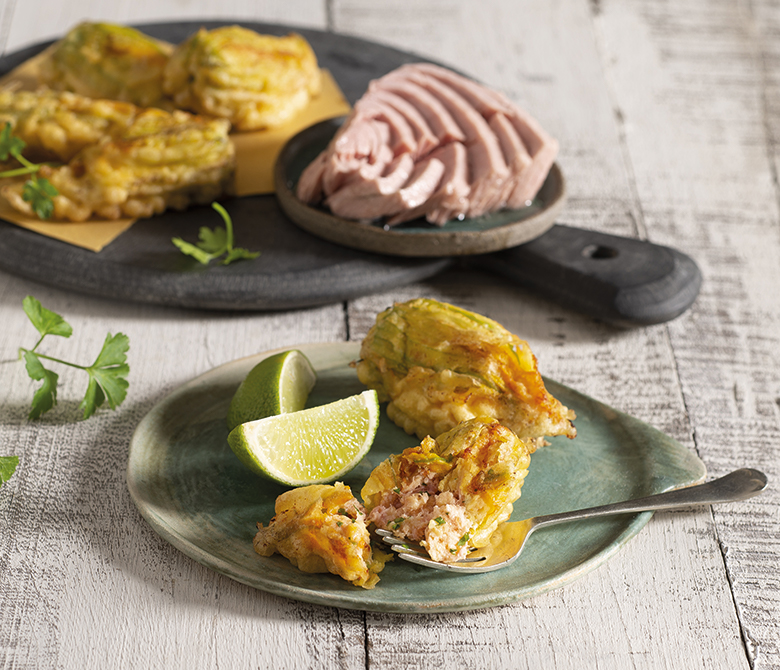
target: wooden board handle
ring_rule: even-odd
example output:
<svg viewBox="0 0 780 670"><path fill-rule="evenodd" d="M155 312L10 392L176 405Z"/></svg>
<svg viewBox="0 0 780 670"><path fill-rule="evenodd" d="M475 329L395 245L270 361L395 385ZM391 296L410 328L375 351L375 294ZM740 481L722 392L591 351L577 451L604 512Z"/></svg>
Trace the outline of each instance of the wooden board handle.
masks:
<svg viewBox="0 0 780 670"><path fill-rule="evenodd" d="M556 224L549 231L532 241L507 250L472 258L470 262L531 288L551 299L590 316L623 326L642 326L666 322L682 314L694 301L698 294L702 280L701 272L693 259L678 250L644 241Z"/></svg>

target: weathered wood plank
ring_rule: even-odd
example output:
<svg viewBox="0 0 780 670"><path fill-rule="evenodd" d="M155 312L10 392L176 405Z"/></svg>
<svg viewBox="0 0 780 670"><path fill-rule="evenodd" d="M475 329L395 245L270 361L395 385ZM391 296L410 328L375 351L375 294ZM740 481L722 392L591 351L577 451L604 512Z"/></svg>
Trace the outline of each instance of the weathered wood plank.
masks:
<svg viewBox="0 0 780 670"><path fill-rule="evenodd" d="M558 31L539 30L545 10L515 3L490 12L449 1L439 8L446 27L432 50L482 80L495 82L528 106L563 140L561 160L575 198L567 209L578 223L624 233L653 234L653 239L692 250L691 237L658 237L646 214L658 202L636 185L633 147L625 135L634 128L634 117L621 105L621 92L637 106L647 103L637 69L662 77L634 49L633 32L625 29L619 51L612 50L619 39L606 29L608 11L641 25L641 7L570 3L565 19L558 15ZM620 333L531 301L524 294L522 306L505 313L514 300L501 293L508 290L488 282L475 287L473 277L452 279L452 283L431 282L403 291L404 295L437 295L492 316L530 340L546 373L652 423L692 447L700 429L698 423L689 423L670 332L679 333L681 325L655 327L639 332ZM629 607L624 609L602 582L590 595L580 583L564 590L570 600L575 592L582 610L619 612L619 623L607 616L601 627L586 625L589 635L629 629L629 639L636 641L638 630L652 630L655 639L675 640L682 630L693 631L686 644L676 645L686 657L682 664L735 668L746 663L739 625L726 587L716 527L710 519L687 517L646 531L657 534L652 541L673 550L663 569L657 565L657 551L647 548L622 567L633 577ZM569 635L561 657L572 658L571 668L597 657L597 648L613 650L609 662L618 667L628 665L675 666L682 660L648 644L646 656L632 653L630 645L617 652L614 639L598 638L592 649L566 625ZM352 32L395 37L398 45L415 48L415 32L404 32L403 21L393 21L392 16L408 16L406 6L395 2L384 13L354 14L350 2L337 5L336 24L343 20ZM515 33L525 49L504 49L479 29L487 22L522 23L537 29ZM358 338L368 322L367 314L388 303L389 295L354 302L350 315L350 336ZM668 125L643 131L642 157L674 141ZM391 636L384 636L380 626L371 648L389 662L393 656ZM610 81L612 58L622 58L627 79L624 91ZM610 563L588 580L608 579L619 566ZM559 595L551 594L532 603L535 616ZM470 25L470 39L463 43L454 27L460 22ZM415 631L407 649L431 642L425 634ZM668 582L676 597L658 597L658 586ZM512 68L527 76L513 78L508 72L506 53L512 53ZM702 589L700 572L705 565L708 585ZM679 191L686 192L685 180L677 173ZM548 76L532 77L533 64ZM639 605L659 602L656 610ZM702 172L713 169L711 162L703 164ZM673 15L675 9L664 4L663 10ZM643 111L646 118L652 118L653 109ZM441 646L455 642L448 636ZM482 620L472 627L482 631ZM749 513L750 505L739 508Z"/></svg>
<svg viewBox="0 0 780 670"><path fill-rule="evenodd" d="M134 427L153 404L181 383L221 363L264 350L302 342L344 340L346 332L342 305L278 314L213 314L117 304L68 295L0 273L0 360L14 360L17 345L35 342L35 332L21 312L21 297L30 292L68 319L76 333L70 341L46 343L52 352L83 361L94 359L107 330L125 332L130 338L131 385L126 402L116 413L103 413L82 424L74 421L85 380L62 373L58 406L39 423L30 425L25 420L33 388L20 363L4 364L0 394L0 453L17 453L22 460L17 473L0 495L0 667L185 667L254 665L258 667L364 667L363 614L308 606L255 591L209 571L173 549L153 533L131 503L125 483L127 448ZM51 38L85 17L126 23L177 18L230 17L325 27L324 2L237 4L223 3L122 3L110 7L94 3L17 4L2 15L6 50Z"/></svg>
<svg viewBox="0 0 780 670"><path fill-rule="evenodd" d="M475 667L492 644L494 667L537 667L554 649L556 668L603 667L671 668L679 666L726 668L747 667L736 618L711 515L704 510L697 513L658 516L619 555L593 573L563 589L500 610L436 617L437 626L425 627L418 616L411 619L420 626L403 625L403 645L396 639L402 617L368 617L371 659L379 667L413 667L416 649L459 668ZM489 276L448 274L432 281L389 294L356 300L350 306L350 337L360 339L378 311L394 300L426 295L490 315L529 340L542 372L646 420L691 445L679 392L663 395L677 383L663 340L663 327L628 333L618 332L554 308Z"/></svg>
<svg viewBox="0 0 780 670"><path fill-rule="evenodd" d="M11 0L4 14L0 8L0 18L3 22L0 32L0 52L9 52L34 43L57 38L66 30L82 21L106 21L125 24L208 19L230 19L276 23L323 29L326 25L326 3L322 0L287 0L283 2L274 2L270 0L258 0L250 3L233 0L224 1L204 0L181 2L146 0L126 0L119 2L105 3L98 0L82 0L64 3L52 2L15 2Z"/></svg>
<svg viewBox="0 0 780 670"><path fill-rule="evenodd" d="M156 401L185 381L223 362L264 350L302 342L344 340L345 322L342 305L280 314L210 314L118 304L66 294L0 273L0 358L2 365L0 392L0 454L17 454L22 459L17 472L0 492L0 668L170 667L237 666L364 668L364 615L299 604L245 587L204 568L177 551L155 535L131 503L125 480L128 444L135 426ZM22 363L15 360L18 345L33 345L38 335L21 312L21 299L30 292L72 324L74 337L44 342L45 352L86 363L95 358L107 331L124 332L130 337L130 388L126 402L114 413L104 411L86 422L79 422L77 405L86 383L78 371L60 370L59 405L36 424L25 421L33 390Z"/></svg>
<svg viewBox="0 0 780 670"><path fill-rule="evenodd" d="M598 23L604 39L608 75L614 84L616 103L625 118L626 145L648 234L654 241L681 246L695 255L706 278L700 298L690 313L668 327L697 449L715 476L741 464L763 469L774 482L780 474L780 440L778 400L780 385L780 294L780 215L778 211L777 154L778 63L776 34L780 25L780 13L768 4L750 6L692 0L671 7L656 2L604 3ZM774 487L761 496L738 506L713 511L750 659L754 668L780 668L780 586L777 557L780 550L780 496ZM636 88L638 62L642 64L644 87Z"/></svg>

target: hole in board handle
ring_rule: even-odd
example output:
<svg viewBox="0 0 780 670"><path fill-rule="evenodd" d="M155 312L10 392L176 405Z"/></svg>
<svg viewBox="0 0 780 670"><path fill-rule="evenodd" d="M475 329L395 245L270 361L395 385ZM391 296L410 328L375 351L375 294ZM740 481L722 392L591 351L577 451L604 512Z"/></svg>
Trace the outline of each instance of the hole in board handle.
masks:
<svg viewBox="0 0 780 670"><path fill-rule="evenodd" d="M619 255L619 251L616 249L611 247L599 245L589 245L582 249L581 253L584 257L599 260L614 258Z"/></svg>

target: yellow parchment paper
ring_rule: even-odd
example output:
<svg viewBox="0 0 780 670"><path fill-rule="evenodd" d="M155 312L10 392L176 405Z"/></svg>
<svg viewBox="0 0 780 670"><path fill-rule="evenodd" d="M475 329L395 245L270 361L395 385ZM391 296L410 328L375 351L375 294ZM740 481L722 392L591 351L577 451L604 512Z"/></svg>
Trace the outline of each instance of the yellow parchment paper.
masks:
<svg viewBox="0 0 780 670"><path fill-rule="evenodd" d="M302 130L320 121L349 113L350 107L334 79L327 70L322 70L322 92L294 118L282 126L262 131L230 134L230 138L236 148L236 169L234 191L236 195L243 196L274 193L273 170L278 155L287 140ZM103 248L132 226L136 219L123 219L108 221L91 220L83 223L52 222L26 216L12 208L4 199L0 198L0 218L37 233L97 252ZM37 73L41 59L45 57L45 51L24 63L0 79L0 86L10 85L29 90L35 90L38 85Z"/></svg>

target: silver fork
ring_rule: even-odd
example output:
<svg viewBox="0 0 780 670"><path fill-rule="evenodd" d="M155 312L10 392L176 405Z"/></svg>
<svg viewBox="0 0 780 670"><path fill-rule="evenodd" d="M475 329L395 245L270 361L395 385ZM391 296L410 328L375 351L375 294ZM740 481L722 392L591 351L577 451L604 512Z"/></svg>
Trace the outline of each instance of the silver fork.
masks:
<svg viewBox="0 0 780 670"><path fill-rule="evenodd" d="M539 528L577 520L627 513L636 513L743 500L759 494L767 485L767 477L759 470L743 468L710 482L632 500L561 513L533 517L522 521L504 523L498 528L490 542L494 548L492 553L485 549L476 550L465 559L451 563L438 562L430 558L423 547L415 543L395 537L391 531L379 529L375 532L405 561L436 569L469 574L492 571L506 567L515 561L522 551L529 536Z"/></svg>

